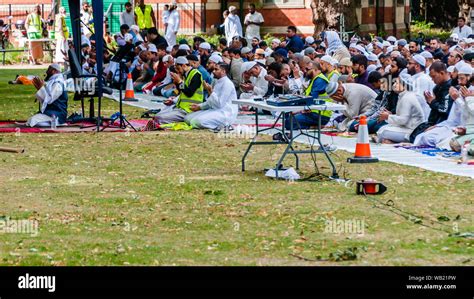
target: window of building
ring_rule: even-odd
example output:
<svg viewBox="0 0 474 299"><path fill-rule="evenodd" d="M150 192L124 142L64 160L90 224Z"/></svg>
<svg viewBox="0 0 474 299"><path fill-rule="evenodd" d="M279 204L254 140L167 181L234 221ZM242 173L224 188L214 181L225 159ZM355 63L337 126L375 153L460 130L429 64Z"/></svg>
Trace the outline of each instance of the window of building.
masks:
<svg viewBox="0 0 474 299"><path fill-rule="evenodd" d="M264 6L270 6L287 7L304 8L305 4L305 0L264 0Z"/></svg>

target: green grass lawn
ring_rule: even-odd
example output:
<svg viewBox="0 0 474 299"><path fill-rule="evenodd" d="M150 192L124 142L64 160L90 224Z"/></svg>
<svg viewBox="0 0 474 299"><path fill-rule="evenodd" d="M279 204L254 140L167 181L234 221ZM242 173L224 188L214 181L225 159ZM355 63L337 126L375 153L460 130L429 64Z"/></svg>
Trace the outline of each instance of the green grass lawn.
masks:
<svg viewBox="0 0 474 299"><path fill-rule="evenodd" d="M371 198L355 195L355 186L329 181L284 182L265 178L262 170L273 165L283 148L271 146L254 150L249 159L247 173L240 172L240 159L248 143L246 139L227 139L206 131L181 132L44 134L0 134L0 146L25 147L24 154L0 153L0 219L29 219L39 221L39 233L36 237L25 234L0 234L0 264L5 265L474 265L474 239L450 236L449 232L473 232L473 180L384 162L370 165L351 165L344 162L350 154L338 151L334 158L350 179L357 180L372 177L385 183L389 189L385 195ZM25 119L37 111L32 88L7 85L17 72L1 70L0 75L0 119ZM327 220L356 221L363 224L361 234L326 230ZM408 220L392 212L378 208L374 198L384 203L391 200L395 207L422 217ZM314 173L313 161L306 155L302 160L302 175ZM111 114L118 109L116 102L105 101L105 114ZM328 165L318 156L317 162L321 172L329 174ZM125 112L132 117L139 117L140 110L128 107ZM295 160L289 157L284 165L293 165ZM434 226L448 232L436 230L422 225ZM79 110L77 103L69 111ZM446 221L433 224L439 218Z"/></svg>

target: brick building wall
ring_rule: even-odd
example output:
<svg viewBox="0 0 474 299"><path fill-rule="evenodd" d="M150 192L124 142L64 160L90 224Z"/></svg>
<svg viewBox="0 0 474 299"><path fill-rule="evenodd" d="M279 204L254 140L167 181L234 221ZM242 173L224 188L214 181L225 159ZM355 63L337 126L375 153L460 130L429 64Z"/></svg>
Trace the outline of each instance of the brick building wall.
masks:
<svg viewBox="0 0 474 299"><path fill-rule="evenodd" d="M358 6L356 13L361 32L368 33L384 32L388 34L398 33L399 37L409 22L410 0L349 0L357 2ZM257 1L250 1L257 4L257 10L263 14L265 22L261 33L285 34L287 26L292 25L296 26L302 35L312 35L314 30L312 19L312 12L310 8L311 0L261 0ZM207 0L176 0L180 7L182 33L191 34L202 31L204 23L208 32L212 25L219 25L222 21L222 15L223 3L227 3L227 7L233 5L239 8L239 1ZM8 9L8 4L12 4L16 9L11 13L14 17L13 22L17 19L26 17L26 11L31 11L35 3L45 4L45 14L49 14L51 0L0 0L0 18L6 20L9 14ZM151 4L156 12L159 28L163 31L161 16L165 4L169 4L171 0L145 0L146 4ZM251 2L245 1L243 15L247 14L247 5ZM124 4L127 0L123 0Z"/></svg>

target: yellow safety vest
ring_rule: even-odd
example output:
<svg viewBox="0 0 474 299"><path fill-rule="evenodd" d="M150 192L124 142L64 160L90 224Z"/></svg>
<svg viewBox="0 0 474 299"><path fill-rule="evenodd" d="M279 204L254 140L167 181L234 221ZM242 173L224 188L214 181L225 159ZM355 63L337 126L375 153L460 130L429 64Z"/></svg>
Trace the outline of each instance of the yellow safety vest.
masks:
<svg viewBox="0 0 474 299"><path fill-rule="evenodd" d="M69 38L69 32L66 22L65 17L60 18L62 19L62 27L64 38L67 39Z"/></svg>
<svg viewBox="0 0 474 299"><path fill-rule="evenodd" d="M63 35L65 39L68 39L69 37L69 32L66 22L65 17L60 17L61 24L62 30ZM55 25L56 28L54 29L57 29L57 25ZM57 35L56 38L58 37Z"/></svg>
<svg viewBox="0 0 474 299"><path fill-rule="evenodd" d="M28 30L30 32L42 32L42 25L41 16L35 13L31 13L33 14L30 14L30 18L31 24L27 24L29 25Z"/></svg>
<svg viewBox="0 0 474 299"><path fill-rule="evenodd" d="M140 29L148 29L153 27L152 16L151 18L152 6L150 5L145 5L145 10L144 14L142 10L139 6L135 7L135 13L137 16L137 25L138 25Z"/></svg>
<svg viewBox="0 0 474 299"><path fill-rule="evenodd" d="M312 79L308 87L305 92L306 97L307 96L310 96L312 87L315 80L319 78L329 83L329 82L328 78L321 73L319 75ZM332 113L332 111L328 110L323 111L317 110L311 110L312 112L317 113L323 116L330 117L331 117ZM318 99L327 101L328 102L332 102L332 101L328 96L326 92L319 94Z"/></svg>
<svg viewBox="0 0 474 299"><path fill-rule="evenodd" d="M340 75L340 73L336 70L338 69L335 69L329 73L327 77L328 81L329 79L329 82L334 74Z"/></svg>
<svg viewBox="0 0 474 299"><path fill-rule="evenodd" d="M179 109L180 108L189 113L192 112L190 108L191 104L201 104L204 100L203 83L202 78L202 74L201 76L201 83L199 87L191 97L188 97L183 93L180 94L179 99L176 105ZM188 87L194 76L201 73L197 69L192 69L186 78L185 83L185 87Z"/></svg>

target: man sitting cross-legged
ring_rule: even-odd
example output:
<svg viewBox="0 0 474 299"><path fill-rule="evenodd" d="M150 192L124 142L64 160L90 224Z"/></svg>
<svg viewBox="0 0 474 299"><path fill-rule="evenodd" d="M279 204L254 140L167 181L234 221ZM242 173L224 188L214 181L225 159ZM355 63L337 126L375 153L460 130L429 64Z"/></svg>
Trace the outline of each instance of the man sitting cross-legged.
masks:
<svg viewBox="0 0 474 299"><path fill-rule="evenodd" d="M237 96L234 84L232 82L228 76L230 65L220 62L213 72L214 77L217 81L213 89L209 84L204 83L204 86L210 95L204 103L200 104L192 104L190 108L193 112L185 116L185 121L194 128L220 129L232 125L236 118L237 117L238 109L236 105L232 104L232 100L237 100Z"/></svg>
<svg viewBox="0 0 474 299"><path fill-rule="evenodd" d="M192 111L190 108L192 104L199 104L204 102L203 82L202 77L198 70L191 67L188 60L185 57L181 56L175 60L176 65L175 66L177 73L171 73L172 80L177 87L180 93L178 97L173 99L171 98L163 102L167 107L157 114L154 118L154 124L151 120L147 125L146 130L154 129L156 124L165 124L177 122L183 122L186 115Z"/></svg>
<svg viewBox="0 0 474 299"><path fill-rule="evenodd" d="M37 90L36 97L40 104L40 110L38 114L36 114L28 119L27 124L32 127L37 126L50 126L55 119L56 125L66 123L67 115L68 95L65 87L65 83L59 64L51 64L46 72L46 77L44 81L36 76L33 80L33 84Z"/></svg>

